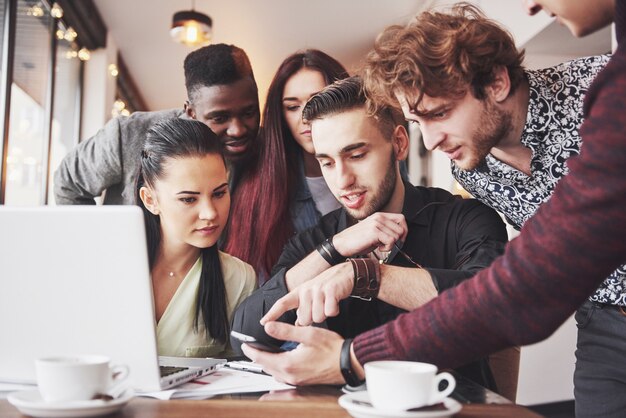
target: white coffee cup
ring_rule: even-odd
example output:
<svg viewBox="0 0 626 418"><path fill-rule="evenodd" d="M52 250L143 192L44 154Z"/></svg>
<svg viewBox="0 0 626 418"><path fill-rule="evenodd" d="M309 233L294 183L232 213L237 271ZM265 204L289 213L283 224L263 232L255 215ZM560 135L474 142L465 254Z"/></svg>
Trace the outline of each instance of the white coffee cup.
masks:
<svg viewBox="0 0 626 418"><path fill-rule="evenodd" d="M109 366L110 360L107 356L91 355L81 355L79 356L67 356L40 358L36 360L36 371L38 388L43 399L48 402L58 402L88 400L99 394L106 394L113 386L118 384L128 376L129 372L128 367L123 365L115 366Z"/></svg>
<svg viewBox="0 0 626 418"><path fill-rule="evenodd" d="M364 365L366 377L367 389L372 405L382 411L404 411L410 409L434 404L440 402L453 392L457 382L450 373L444 372L437 374L437 368L434 364L406 361L374 361ZM439 392L439 384L444 380L448 382L447 388Z"/></svg>

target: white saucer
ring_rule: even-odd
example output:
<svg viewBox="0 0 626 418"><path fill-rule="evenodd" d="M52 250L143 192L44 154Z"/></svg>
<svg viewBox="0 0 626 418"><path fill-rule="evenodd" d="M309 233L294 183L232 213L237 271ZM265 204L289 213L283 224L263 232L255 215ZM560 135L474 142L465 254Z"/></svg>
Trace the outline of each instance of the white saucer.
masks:
<svg viewBox="0 0 626 418"><path fill-rule="evenodd" d="M7 400L18 409L23 414L35 417L49 418L66 417L92 417L110 414L119 410L133 397L133 391L129 389L122 393L122 395L110 401L100 400L77 401L67 402L45 402L42 398L38 389L10 393Z"/></svg>
<svg viewBox="0 0 626 418"><path fill-rule="evenodd" d="M342 395L338 401L340 406L346 409L352 417L357 418L438 418L451 417L462 409L462 405L455 400L447 397L443 402L447 410L435 411L381 411L369 405L370 401L367 391L361 391Z"/></svg>

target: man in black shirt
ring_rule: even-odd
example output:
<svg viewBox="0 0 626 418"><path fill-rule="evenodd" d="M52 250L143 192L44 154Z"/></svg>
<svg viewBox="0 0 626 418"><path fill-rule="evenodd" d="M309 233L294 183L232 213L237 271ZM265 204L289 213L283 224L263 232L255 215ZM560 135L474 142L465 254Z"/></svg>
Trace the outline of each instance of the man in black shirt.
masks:
<svg viewBox="0 0 626 418"><path fill-rule="evenodd" d="M267 342L271 341L259 323L275 319L300 325L321 324L348 339L393 319L400 314L420 306L488 265L501 253L507 240L504 224L495 211L475 200L465 200L440 189L419 187L403 182L399 173L399 162L406 158L408 151L408 135L404 127L395 123L391 114L384 112L371 117L367 113L360 79L354 77L329 86L312 98L304 109L303 117L310 121L313 144L326 182L343 207L324 216L316 227L295 236L286 246L268 282L241 304L235 314L233 329ZM464 374L481 384L494 388L486 362L467 365Z"/></svg>

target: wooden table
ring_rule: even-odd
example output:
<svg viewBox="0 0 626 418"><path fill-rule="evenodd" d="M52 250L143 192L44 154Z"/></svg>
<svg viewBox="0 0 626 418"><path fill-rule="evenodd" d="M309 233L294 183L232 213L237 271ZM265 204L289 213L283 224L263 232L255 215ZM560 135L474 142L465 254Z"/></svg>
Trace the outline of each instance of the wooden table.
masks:
<svg viewBox="0 0 626 418"><path fill-rule="evenodd" d="M252 418L275 418L286 417L309 418L348 418L351 416L336 402L341 393L337 387L319 386L262 394L227 395L207 400L180 400L164 401L142 398L136 398L130 401L119 413L108 416L114 418L204 418L209 417L232 418L241 417ZM454 397L463 403L463 410L454 417L463 418L488 418L508 417L524 418L539 417L541 416L521 406L516 405L494 393L472 383L460 384L457 377L457 389ZM0 403L0 418L14 418L23 417L16 408L3 399ZM469 398L478 399L478 403L467 403Z"/></svg>
<svg viewBox="0 0 626 418"><path fill-rule="evenodd" d="M267 401L227 399L182 401L184 400L163 401L141 398L137 398L128 403L120 412L108 417L115 418L131 417L136 418L182 418L209 417L232 418L238 417L271 418L286 417L309 418L349 418L347 411L340 407L335 399L313 399L286 401ZM507 417L528 418L541 416L525 408L514 404L466 404L456 418L486 418ZM24 417L16 409L5 400L0 400L0 416L4 418L13 418Z"/></svg>

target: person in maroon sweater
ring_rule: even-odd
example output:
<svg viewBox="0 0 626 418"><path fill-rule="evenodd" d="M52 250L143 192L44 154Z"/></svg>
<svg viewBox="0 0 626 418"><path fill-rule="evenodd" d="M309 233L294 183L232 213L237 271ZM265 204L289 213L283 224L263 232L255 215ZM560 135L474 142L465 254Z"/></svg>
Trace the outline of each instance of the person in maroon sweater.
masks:
<svg viewBox="0 0 626 418"><path fill-rule="evenodd" d="M489 267L420 308L400 316L395 320L358 336L349 345L337 334L319 328L294 326L262 319L266 332L277 339L297 341L301 343L294 351L272 355L244 345L244 353L278 379L295 384L342 383L345 379L339 363L341 349L350 350L352 373L364 378L362 365L373 360L400 359L429 362L443 368L454 367L509 346L531 344L547 338L573 313L610 273L626 259L626 115L626 42L623 38L626 25L626 0L602 0L598 2L575 2L568 0L545 0L534 2L535 10L544 6L570 28L574 35L583 36L606 25L614 18L619 45L613 57L591 86L585 101L585 122L581 129L583 144L581 154L569 160L570 172L556 187L553 195L522 228L520 236L508 244L505 253Z"/></svg>
<svg viewBox="0 0 626 418"><path fill-rule="evenodd" d="M610 55L578 58L550 68L531 70L522 67L524 51L519 51L512 36L473 5L460 3L444 11L430 10L420 14L408 24L388 27L378 39L374 49L367 57L363 74L371 108L401 105L405 120L419 126L426 149L445 153L451 161L450 168L457 181L477 199L500 212L512 226L519 230L551 196L555 186L569 172L568 159L580 153L582 141L579 131L583 121L584 98L593 80L610 60ZM626 263L614 270L578 309L575 316L578 328L574 384L575 405L578 416L592 417L600 398L609 410L626 410L626 400L614 395L626 391L626 372L621 384L613 364L626 364L626 342L620 344L626 334L626 317L619 312L626 309Z"/></svg>

